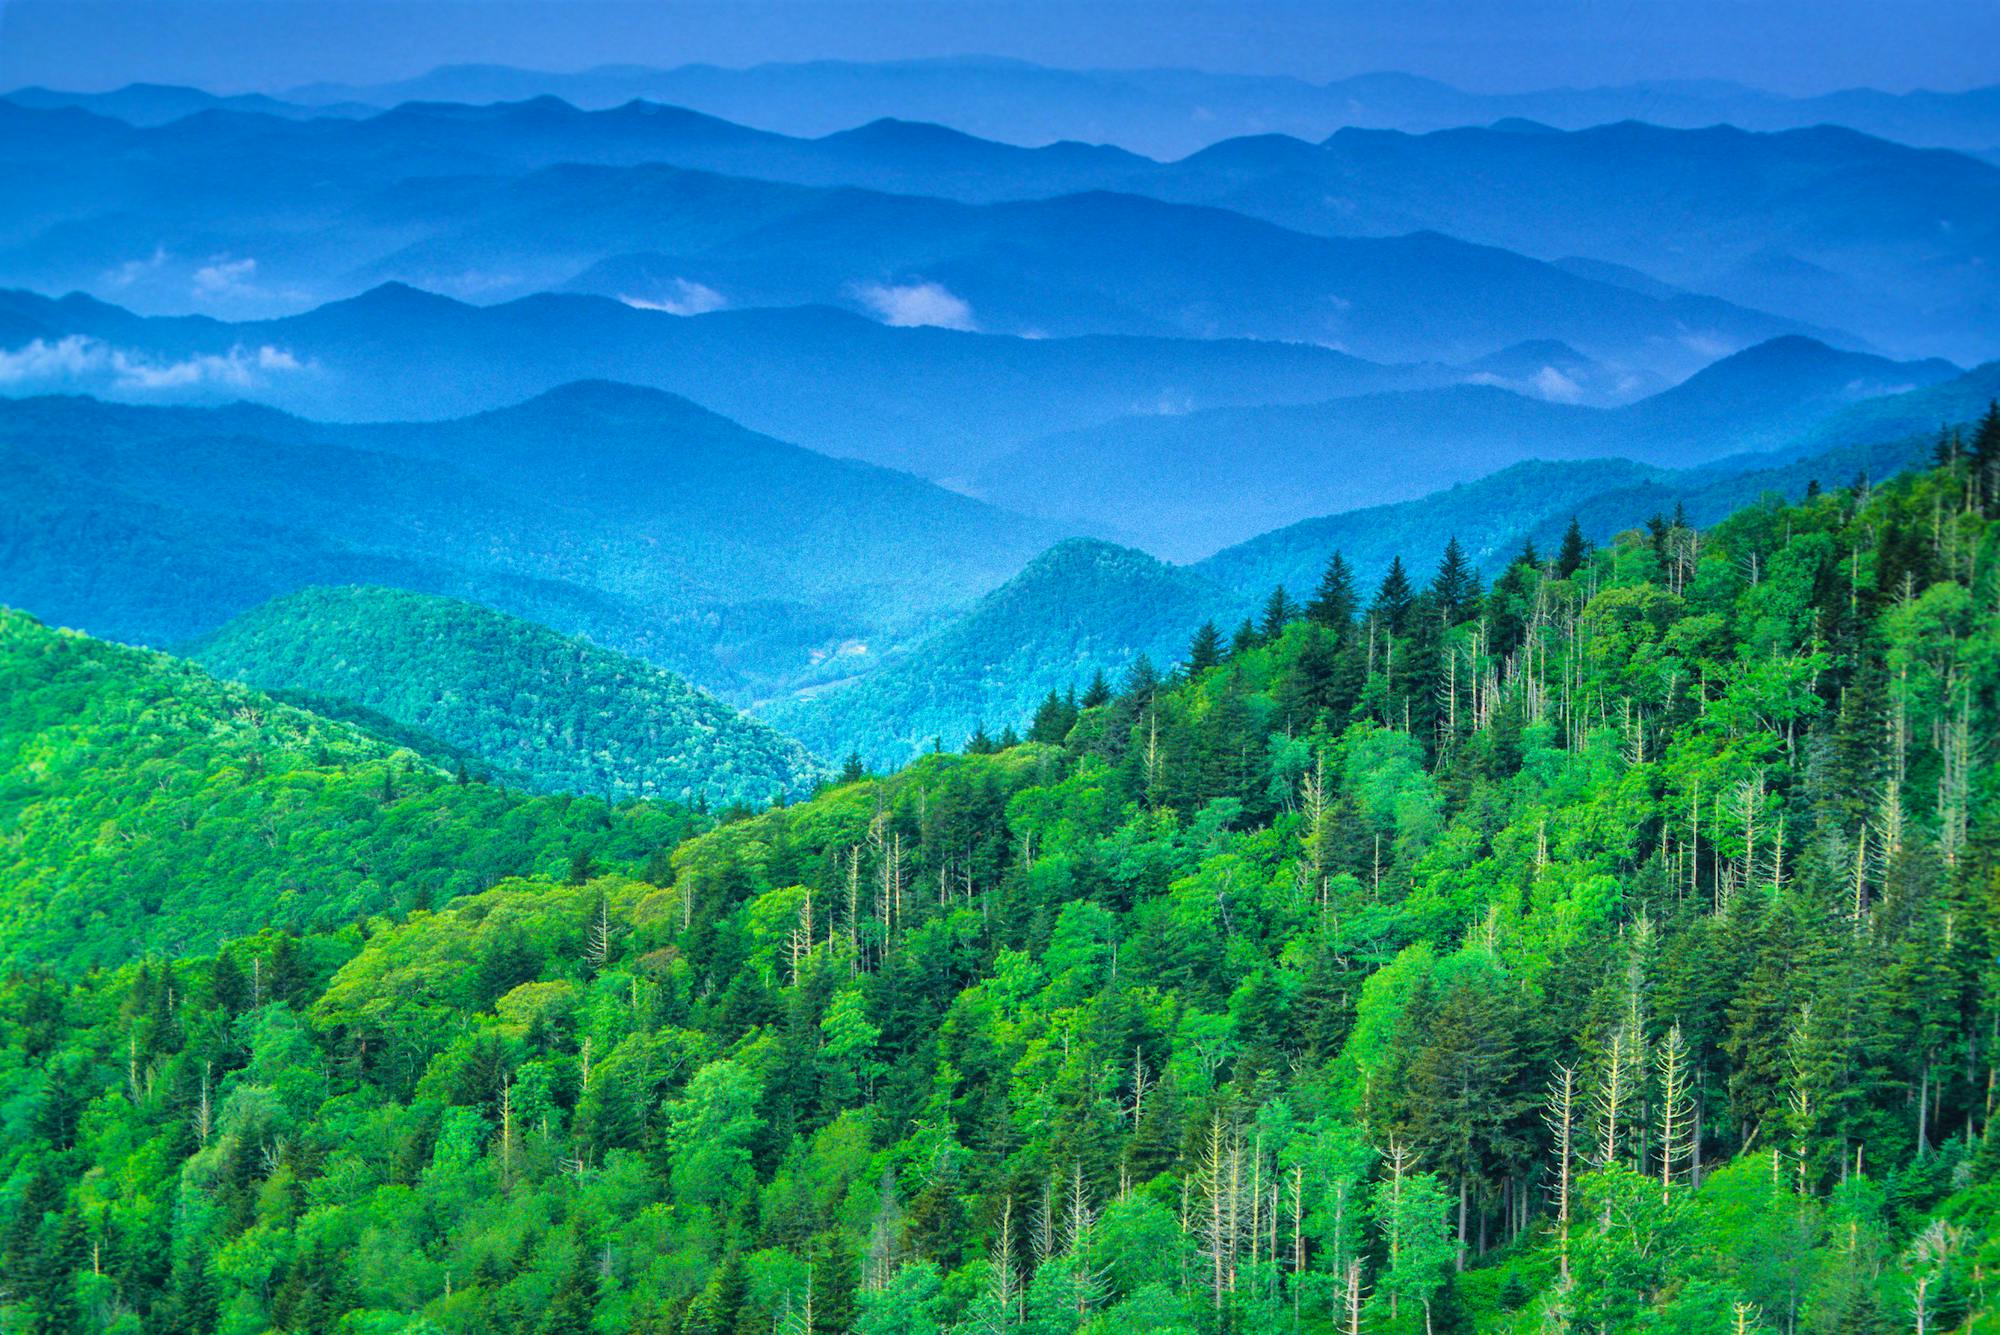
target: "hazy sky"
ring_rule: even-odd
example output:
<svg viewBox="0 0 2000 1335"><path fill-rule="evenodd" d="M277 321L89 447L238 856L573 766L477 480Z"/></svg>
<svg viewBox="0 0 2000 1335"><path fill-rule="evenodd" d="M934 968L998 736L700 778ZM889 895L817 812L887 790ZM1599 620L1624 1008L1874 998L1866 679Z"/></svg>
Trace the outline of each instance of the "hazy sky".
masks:
<svg viewBox="0 0 2000 1335"><path fill-rule="evenodd" d="M220 90L280 89L315 80L363 82L405 77L444 63L491 62L569 71L603 63L675 64L700 61L731 65L824 58L866 59L990 52L1065 66L1175 65L1323 79L1382 69L1409 70L1484 91L1667 78L1724 78L1795 94L1849 86L1960 88L2000 80L2000 0L637 0L635 0L0 0L0 89L30 83L95 90L138 80L192 83Z"/></svg>

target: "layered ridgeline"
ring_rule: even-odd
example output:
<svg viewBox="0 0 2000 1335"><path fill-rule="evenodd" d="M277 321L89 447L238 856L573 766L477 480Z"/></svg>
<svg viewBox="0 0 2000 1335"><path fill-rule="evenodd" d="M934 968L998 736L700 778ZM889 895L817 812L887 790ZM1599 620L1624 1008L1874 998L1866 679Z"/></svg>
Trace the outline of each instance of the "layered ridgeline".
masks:
<svg viewBox="0 0 2000 1335"><path fill-rule="evenodd" d="M1629 359L1658 368L1745 316L1695 293L1854 334L1902 356L1994 357L1995 280L1985 271L2000 168L1967 154L1927 151L1824 125L1771 135L1720 113L1683 130L1648 123L1670 103L1592 118L1573 133L1471 109L1437 134L1351 129L1294 140L1260 129L1168 163L1081 142L1022 148L926 125L861 117L816 140L794 139L669 106L628 103L592 113L546 98L492 106L417 104L350 120L307 124L249 106L151 129L104 117L157 118L166 97L100 101L98 116L36 98L0 103L0 157L35 168L92 162L0 202L0 220L17 240L0 264L0 279L52 292L79 288L155 310L266 314L387 276L486 300L562 284L684 311L823 300L883 318L921 317L1006 331L1242 332L1339 340L1356 350L1420 344L1434 357L1469 332L1516 328L1478 352L1530 337L1577 337L1602 350L1618 288L1633 308L1667 302L1689 321ZM1383 263L1422 285L1421 254L1436 274L1421 303L1383 310L1371 298ZM1535 287L1570 279L1570 311L1534 311ZM120 221L144 205L158 251L134 248ZM1179 287L1156 281L1163 249L1180 259ZM1476 246L1512 251L1513 265L1482 265ZM1049 247L1047 238L1089 233L1104 244ZM1661 233L1702 238L1700 246L1660 247ZM1991 152L2000 133L1960 147ZM1408 244L1425 231L1456 239Z"/></svg>
<svg viewBox="0 0 2000 1335"><path fill-rule="evenodd" d="M478 602L649 659L710 688L747 692L811 678L825 660L849 663L921 629L1004 581L1066 530L1019 517L902 473L831 458L757 434L675 396L628 386L579 382L503 409L451 421L355 425L310 422L246 404L204 409L125 406L72 397L0 400L0 599L51 621L128 641L165 645L189 640L270 599L310 585L389 585Z"/></svg>
<svg viewBox="0 0 2000 1335"><path fill-rule="evenodd" d="M775 701L763 710L771 721L829 757L857 751L870 763L894 768L934 745L955 748L986 724L994 736L1024 730L1032 712L1051 692L1073 696L1106 670L1121 672L1139 657L1167 663L1179 654L1190 628L1232 603L1233 594L1208 580L1133 549L1090 539L1072 539L1038 556L1019 575L980 599L969 611L861 678Z"/></svg>
<svg viewBox="0 0 2000 1335"><path fill-rule="evenodd" d="M1977 761L1996 736L2000 474L1958 461L1934 473L1747 511L1706 533L1679 526L1511 569L1486 592L1459 567L1352 605L1338 596L1173 683L1144 677L1014 748L938 757L712 830L652 864L606 837L605 873L573 886L546 868L430 912L72 978L17 976L0 985L12 1133L3 1139L9 1320L39 1330L113 1319L155 1330L934 1331L1541 1331L1974 1329L1990 1326L2000 1149L1992 1124L1996 781ZM141 667L169 682L151 708L172 715L217 687L172 665L26 627L51 688L88 696ZM180 770L131 730L96 734L88 759L136 812L166 817ZM204 812L218 836L240 819L247 872L295 876L295 847L263 839L266 807ZM34 869L113 858L102 822L77 820L22 851ZM44 782L46 752L15 749L9 793Z"/></svg>
<svg viewBox="0 0 2000 1335"><path fill-rule="evenodd" d="M1046 438L1001 457L974 476L978 493L1010 509L1056 517L1103 532L1120 531L1164 559L1192 560L1301 519L1419 496L1520 462L1620 458L1685 469L1747 454L1937 430L1938 422L1964 420L2000 388L2000 363L1965 373L1945 361L1904 363L1836 349L1805 338L1781 338L1721 359L1670 389L1613 409L1551 401L1488 384L1359 395L1318 404L1220 408L1178 415L1134 415ZM1862 436L1853 415L1871 407L1881 415Z"/></svg>
<svg viewBox="0 0 2000 1335"><path fill-rule="evenodd" d="M544 789L619 798L644 797L723 804L805 795L826 773L798 743L650 664L473 604L398 590L347 587L306 589L256 608L190 647L190 654L211 671L264 689L301 691L356 703L441 738Z"/></svg>
<svg viewBox="0 0 2000 1335"><path fill-rule="evenodd" d="M1554 553L1573 524L1584 539L1601 540L1678 516L1695 524L1711 524L1763 496L1795 497L1839 481L1890 475L1943 450L2000 450L2000 413L1988 395L2000 390L2000 366L1990 366L1929 388L1862 403L1823 419L1785 449L1691 468L1660 468L1618 458L1524 463L1416 500L1342 512L1275 529L1183 568L1101 543L1073 542L1060 551L1100 554L1091 561L1044 559L869 675L775 703L767 711L826 755L844 755L852 746L877 763L899 764L940 737L948 747L984 726L990 734L1025 729L1047 692L1083 692L1094 675L1122 676L1142 653L1161 666L1182 657L1205 619L1229 639L1246 616L1262 622L1272 606L1307 602L1338 552L1355 582L1372 588L1399 556L1414 569L1429 568L1451 545L1481 575L1498 575L1527 547ZM1961 422L1940 440L1935 422ZM1039 647L1032 657L1018 651L1030 639Z"/></svg>
<svg viewBox="0 0 2000 1335"><path fill-rule="evenodd" d="M211 676L180 660L49 629L20 613L0 610L0 828L7 830L0 895L0 960L17 967L73 969L120 964L144 953L210 952L222 940L267 928L326 929L383 911L408 912L522 873L560 873L582 849L641 859L678 838L690 818L668 805L612 807L596 800L530 797L470 778L456 757L419 752Z"/></svg>
<svg viewBox="0 0 2000 1335"><path fill-rule="evenodd" d="M276 315L391 281L498 302L577 283L595 292L686 314L729 308L839 306L892 325L930 324L1021 336L1245 337L1333 345L1378 361L1466 360L1526 339L1557 339L1640 372L1679 378L1725 349L1824 326L1687 291L1649 292L1516 253L1410 228L1407 235L1310 234L1225 209L1097 189L982 204L860 188L810 186L679 168L654 159L605 164L564 158L522 169L439 145L422 115L304 122L221 115L146 131L78 113L0 106L0 159L40 168L64 145L93 169L53 175L42 189L0 197L0 225L15 241L0 258L0 282L54 292L87 290L167 313ZM152 250L136 256L124 219L144 207ZM529 108L521 132L532 137L546 108ZM479 117L441 120L444 137Z"/></svg>

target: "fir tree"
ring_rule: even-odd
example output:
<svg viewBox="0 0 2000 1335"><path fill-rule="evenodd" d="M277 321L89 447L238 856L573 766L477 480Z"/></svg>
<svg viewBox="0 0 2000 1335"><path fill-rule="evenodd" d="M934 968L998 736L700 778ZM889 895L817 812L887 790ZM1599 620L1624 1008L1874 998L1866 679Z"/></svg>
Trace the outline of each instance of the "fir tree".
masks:
<svg viewBox="0 0 2000 1335"><path fill-rule="evenodd" d="M1457 539L1454 535L1448 541L1430 592L1445 623L1455 625L1475 615L1480 591L1478 575L1466 557Z"/></svg>
<svg viewBox="0 0 2000 1335"><path fill-rule="evenodd" d="M1109 702L1112 697L1112 691L1102 669L1098 669L1094 674L1079 703L1081 709L1096 708Z"/></svg>
<svg viewBox="0 0 2000 1335"><path fill-rule="evenodd" d="M1219 632L1213 621L1204 622L1194 635L1188 651L1187 666L1190 674L1197 674L1216 666L1221 660L1221 649Z"/></svg>
<svg viewBox="0 0 2000 1335"><path fill-rule="evenodd" d="M1392 559L1390 566L1379 587L1370 611L1382 628L1393 634L1401 634L1406 628L1409 613L1415 598L1414 591L1399 555Z"/></svg>
<svg viewBox="0 0 2000 1335"><path fill-rule="evenodd" d="M1590 547L1583 534L1578 520L1573 516L1564 534L1555 563L1555 578L1566 580L1574 576L1590 556Z"/></svg>
<svg viewBox="0 0 2000 1335"><path fill-rule="evenodd" d="M1281 636L1287 623L1294 619L1297 610L1281 584L1273 590L1265 605L1259 629L1264 641L1273 641Z"/></svg>
<svg viewBox="0 0 2000 1335"><path fill-rule="evenodd" d="M1317 624L1334 630L1338 636L1345 637L1356 612L1356 600L1351 572L1341 552L1335 551L1329 559L1320 581L1305 609L1306 617Z"/></svg>

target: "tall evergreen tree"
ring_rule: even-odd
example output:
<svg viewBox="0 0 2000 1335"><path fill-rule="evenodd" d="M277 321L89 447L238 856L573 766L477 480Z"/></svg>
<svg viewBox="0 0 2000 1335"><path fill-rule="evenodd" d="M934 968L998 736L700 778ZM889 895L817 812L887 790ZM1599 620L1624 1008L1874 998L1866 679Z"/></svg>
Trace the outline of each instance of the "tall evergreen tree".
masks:
<svg viewBox="0 0 2000 1335"><path fill-rule="evenodd" d="M1275 640L1281 636L1287 623L1294 619L1297 613L1296 605L1292 602L1283 586L1279 585L1272 592L1266 602L1259 628L1261 635L1266 641Z"/></svg>
<svg viewBox="0 0 2000 1335"><path fill-rule="evenodd" d="M1338 636L1345 636L1357 610L1352 574L1341 552L1336 550L1330 557L1312 598L1305 608L1306 617L1317 624L1333 629Z"/></svg>
<svg viewBox="0 0 2000 1335"><path fill-rule="evenodd" d="M1213 620L1204 622L1194 635L1188 651L1187 667L1191 674L1203 672L1219 664L1222 656L1219 632Z"/></svg>
<svg viewBox="0 0 2000 1335"><path fill-rule="evenodd" d="M1555 563L1555 574L1558 579L1570 579L1583 566L1590 554L1590 547L1582 532L1579 521L1573 516L1564 534Z"/></svg>
<svg viewBox="0 0 2000 1335"><path fill-rule="evenodd" d="M1392 558L1391 564L1380 585L1370 610L1382 628L1393 634L1401 634L1407 627L1408 618L1415 599L1414 590L1399 554Z"/></svg>
<svg viewBox="0 0 2000 1335"><path fill-rule="evenodd" d="M1448 541L1430 591L1445 624L1456 625L1475 615L1480 592L1478 576L1454 534Z"/></svg>

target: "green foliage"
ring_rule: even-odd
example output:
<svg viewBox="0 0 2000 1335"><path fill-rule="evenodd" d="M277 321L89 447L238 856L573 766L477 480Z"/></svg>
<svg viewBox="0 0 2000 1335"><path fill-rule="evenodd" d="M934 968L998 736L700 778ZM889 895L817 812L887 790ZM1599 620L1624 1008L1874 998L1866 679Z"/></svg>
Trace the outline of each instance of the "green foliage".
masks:
<svg viewBox="0 0 2000 1335"><path fill-rule="evenodd" d="M532 797L482 783L461 784L421 756L206 674L184 662L45 628L22 614L0 610L0 828L7 830L0 895L0 958L66 969L117 964L144 952L208 952L221 940L267 928L328 928L369 914L431 906L513 875L557 871L585 847L628 858L675 842L689 825L685 815L667 807L612 808L599 801Z"/></svg>
<svg viewBox="0 0 2000 1335"><path fill-rule="evenodd" d="M2000 729L2000 534L1960 458L1929 474L1747 510L1707 533L1667 520L1579 555L1575 570L1518 564L1483 591L1420 571L1360 620L1329 624L1325 609L1270 629L1197 676L1146 674L1049 700L1033 741L923 759L672 841L676 811L516 796L388 757L380 743L162 659L11 621L7 809L18 882L65 892L12 900L4 941L16 958L107 964L150 928L117 916L127 829L142 829L204 933L185 954L69 976L23 970L0 985L0 1257L9 1329L284 1330L1303 1332L1364 1331L1845 1331L1993 1329L2000 1153L1989 1121L2000 936L1999 787L1982 762ZM250 912L374 853L381 819L412 805L389 850L410 862L364 924L347 904L294 937ZM264 840L262 820L307 778L330 803L315 840ZM491 877L487 838L532 851ZM404 885L466 890L415 907Z"/></svg>
<svg viewBox="0 0 2000 1335"><path fill-rule="evenodd" d="M273 601L238 618L193 647L193 656L213 672L269 690L294 690L350 701L429 734L545 789L619 799L645 797L690 802L701 796L720 805L805 793L826 772L801 747L660 668L518 619L453 600L388 588L312 588Z"/></svg>

